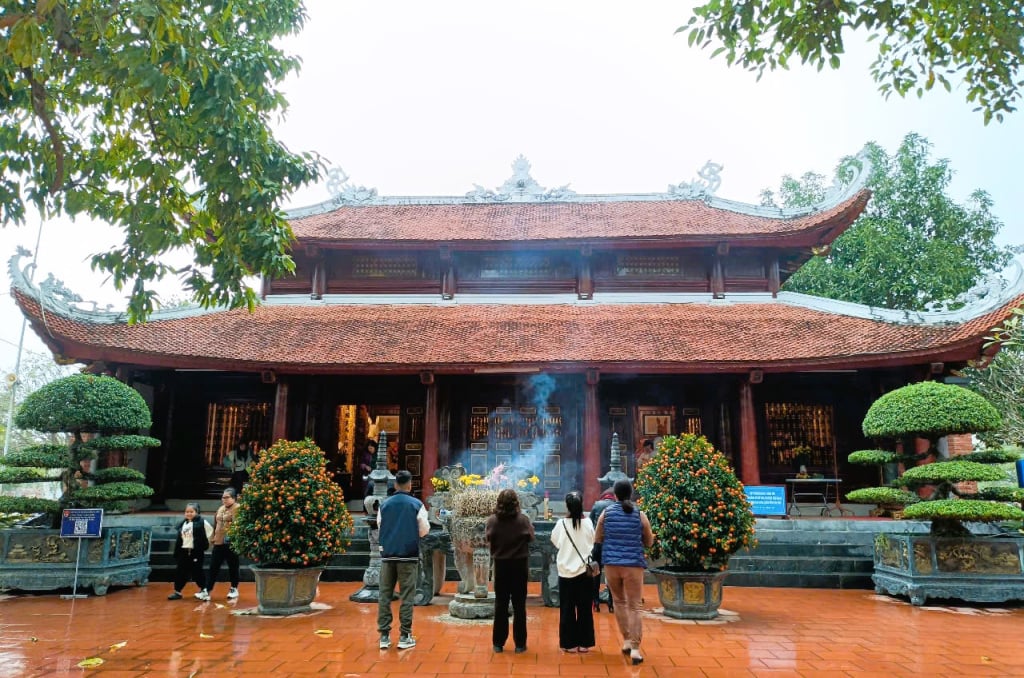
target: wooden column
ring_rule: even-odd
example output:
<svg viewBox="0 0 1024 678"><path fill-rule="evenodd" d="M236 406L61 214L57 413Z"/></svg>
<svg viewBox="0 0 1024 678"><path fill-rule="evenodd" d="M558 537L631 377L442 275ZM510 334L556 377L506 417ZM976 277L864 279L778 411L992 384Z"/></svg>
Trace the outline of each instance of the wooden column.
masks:
<svg viewBox="0 0 1024 678"><path fill-rule="evenodd" d="M600 423L598 393L597 389L600 375L598 370L586 370L586 377L583 428L583 465L582 478L584 507L591 507L597 500L599 496L599 484L597 479L601 474L600 447Z"/></svg>
<svg viewBox="0 0 1024 678"><path fill-rule="evenodd" d="M781 284L780 270L778 258L776 256L769 264L768 277L769 291L773 297L777 297Z"/></svg>
<svg viewBox="0 0 1024 678"><path fill-rule="evenodd" d="M589 245L580 250L579 266L577 284L577 294L579 299L588 300L593 298L594 288L592 273L592 249Z"/></svg>
<svg viewBox="0 0 1024 678"><path fill-rule="evenodd" d="M275 398L274 409L274 415L272 433L272 444L276 441L287 438L287 419L288 397L288 382L282 377L278 375Z"/></svg>
<svg viewBox="0 0 1024 678"><path fill-rule="evenodd" d="M740 386L739 401L740 459L740 474L742 482L746 485L757 485L761 484L759 462L759 455L756 424L756 416L753 398L753 386L747 381L743 381Z"/></svg>
<svg viewBox="0 0 1024 678"><path fill-rule="evenodd" d="M438 467L439 455L440 425L438 402L438 389L433 372L422 372L419 379L426 387L426 398L424 420L424 434L422 468L422 485L421 496L425 499L433 493L433 488L430 481Z"/></svg>

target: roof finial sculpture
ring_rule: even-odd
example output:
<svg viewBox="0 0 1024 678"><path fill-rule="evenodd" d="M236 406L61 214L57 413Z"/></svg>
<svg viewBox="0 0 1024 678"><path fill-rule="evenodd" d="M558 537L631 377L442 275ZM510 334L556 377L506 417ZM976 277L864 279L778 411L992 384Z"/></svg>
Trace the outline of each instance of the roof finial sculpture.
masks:
<svg viewBox="0 0 1024 678"><path fill-rule="evenodd" d="M668 194L685 199L694 199L709 198L716 193L721 184L721 172L725 166L708 160L702 168L697 172L698 178L690 182L682 182L676 185L669 185Z"/></svg>
<svg viewBox="0 0 1024 678"><path fill-rule="evenodd" d="M526 202L553 201L562 200L573 197L577 194L568 188L568 184L554 189L544 189L530 174L531 166L528 160L521 153L512 163L513 174L495 192L478 184L474 184L474 190L467 193L466 197L473 201Z"/></svg>
<svg viewBox="0 0 1024 678"><path fill-rule="evenodd" d="M369 188L362 186L353 186L348 183L350 177L341 167L335 167L328 171L327 189L336 204L356 204L369 202L377 198L377 189Z"/></svg>
<svg viewBox="0 0 1024 678"><path fill-rule="evenodd" d="M599 482L603 488L610 487L619 480L631 480L621 469L621 448L617 432L612 435L609 471L603 476L598 478Z"/></svg>

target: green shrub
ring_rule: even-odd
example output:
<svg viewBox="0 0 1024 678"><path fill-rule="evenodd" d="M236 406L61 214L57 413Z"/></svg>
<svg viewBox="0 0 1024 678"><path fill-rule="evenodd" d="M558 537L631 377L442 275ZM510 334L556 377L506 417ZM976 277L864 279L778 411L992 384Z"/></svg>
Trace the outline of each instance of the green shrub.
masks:
<svg viewBox="0 0 1024 678"><path fill-rule="evenodd" d="M1016 447L1007 447L1003 448L993 448L975 451L964 455L958 456L957 459L985 464L995 464L1012 463L1024 457L1024 451Z"/></svg>
<svg viewBox="0 0 1024 678"><path fill-rule="evenodd" d="M146 448L158 447L162 444L158 439L147 436L127 434L119 434L117 435L106 435L91 439L82 444L83 449L97 451L117 451L124 450L128 451Z"/></svg>
<svg viewBox="0 0 1024 678"><path fill-rule="evenodd" d="M977 498L991 501L1024 503L1024 488L1008 486L994 486L978 490Z"/></svg>
<svg viewBox="0 0 1024 678"><path fill-rule="evenodd" d="M636 485L641 507L648 518L656 538L648 552L652 558L664 558L672 569L693 572L724 570L732 553L754 544L755 520L743 487L724 456L702 436L683 434L664 437L655 456L637 474Z"/></svg>
<svg viewBox="0 0 1024 678"><path fill-rule="evenodd" d="M873 504L895 506L904 506L917 503L921 500L917 494L901 489L890 487L876 487L872 488L864 488L852 491L845 496L851 503Z"/></svg>
<svg viewBox="0 0 1024 678"><path fill-rule="evenodd" d="M151 426L152 422L148 407L140 394L132 388L112 377L80 374L69 376L49 383L27 396L19 409L15 420L18 427L46 432L117 432L134 431Z"/></svg>
<svg viewBox="0 0 1024 678"><path fill-rule="evenodd" d="M890 451L873 449L871 450L861 450L850 453L848 457L849 463L861 465L871 465L880 466L898 461L899 457L896 453Z"/></svg>
<svg viewBox="0 0 1024 678"><path fill-rule="evenodd" d="M0 465L0 484L10 483L11 484L16 484L38 482L46 482L51 480L44 469L36 468L6 468Z"/></svg>
<svg viewBox="0 0 1024 678"><path fill-rule="evenodd" d="M105 484L117 482L123 482L144 483L145 479L145 474L137 470L126 467L110 467L101 469L92 474L92 478L99 484Z"/></svg>
<svg viewBox="0 0 1024 678"><path fill-rule="evenodd" d="M1024 512L1020 508L997 502L965 499L944 499L921 502L912 506L908 506L904 511L904 517L909 519L932 520L933 522L946 521L971 522L986 522L1017 521L1024 520Z"/></svg>
<svg viewBox="0 0 1024 678"><path fill-rule="evenodd" d="M57 515L60 510L60 503L55 500L27 497L0 496L0 513L20 513L27 514L44 513L52 515Z"/></svg>
<svg viewBox="0 0 1024 678"><path fill-rule="evenodd" d="M968 481L993 481L1006 480L1007 476L1002 470L973 461L964 461L958 458L953 460L930 463L908 469L900 479L907 484L915 486L930 484L935 485Z"/></svg>
<svg viewBox="0 0 1024 678"><path fill-rule="evenodd" d="M862 430L866 437L878 439L901 439L917 436L932 440L949 434L968 433L991 430L1000 427L1001 417L997 410L983 397L962 387L929 381L912 384L895 390L882 396L871 405L862 423Z"/></svg>
<svg viewBox="0 0 1024 678"><path fill-rule="evenodd" d="M75 501L103 502L110 501L121 501L151 496L154 492L152 488L137 482L111 482L111 483L82 488L76 491L73 496Z"/></svg>
<svg viewBox="0 0 1024 678"><path fill-rule="evenodd" d="M28 467L33 468L64 469L70 466L69 448L64 445L37 445L19 451L11 452L3 458L3 464L9 467Z"/></svg>

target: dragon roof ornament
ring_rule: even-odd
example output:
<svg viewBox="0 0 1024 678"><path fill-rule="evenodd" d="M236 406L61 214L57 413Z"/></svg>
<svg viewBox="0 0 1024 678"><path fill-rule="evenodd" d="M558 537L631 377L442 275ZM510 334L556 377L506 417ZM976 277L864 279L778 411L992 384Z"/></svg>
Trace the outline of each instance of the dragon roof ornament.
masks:
<svg viewBox="0 0 1024 678"><path fill-rule="evenodd" d="M513 175L494 190L474 183L474 189L461 196L381 196L376 189L351 184L349 175L340 168L333 168L328 173L327 188L332 198L318 204L288 210L286 216L293 219L328 213L344 207L496 204L527 203L607 203L699 200L711 207L737 213L775 219L788 219L826 210L847 200L865 187L870 171L870 161L863 152L844 165L843 171L820 201L806 207L792 208L755 205L716 197L716 193L721 185L723 165L709 161L697 171L697 178L668 186L667 191L658 193L580 194L569 188L569 184L549 189L542 186L530 175L531 165L522 154L512 162Z"/></svg>

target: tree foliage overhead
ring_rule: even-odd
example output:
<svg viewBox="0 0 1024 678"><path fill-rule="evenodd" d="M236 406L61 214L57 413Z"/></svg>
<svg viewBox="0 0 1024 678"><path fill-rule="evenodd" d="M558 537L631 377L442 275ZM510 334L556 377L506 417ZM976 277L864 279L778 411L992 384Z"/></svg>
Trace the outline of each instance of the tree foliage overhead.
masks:
<svg viewBox="0 0 1024 678"><path fill-rule="evenodd" d="M877 55L869 70L884 96L914 92L920 97L939 82L948 92L961 78L966 88L966 99L982 113L985 124L1015 110L1023 82L1020 78L1024 36L1024 6L1017 0L921 0L917 2L893 2L889 0L806 2L787 0L712 0L696 8L688 23L676 31L687 33L690 45L716 46L712 56L724 54L728 65L738 64L761 75L767 70L787 68L794 59L821 69L826 65L837 69L845 52L844 34L863 30L877 45Z"/></svg>
<svg viewBox="0 0 1024 678"><path fill-rule="evenodd" d="M986 444L997 445L1024 445L1024 347L1018 341L1016 333L1014 344L1004 345L984 369L971 367L963 370L962 374L970 380L969 388L986 398L998 409L1002 416L1002 425L995 431L978 435Z"/></svg>
<svg viewBox="0 0 1024 678"><path fill-rule="evenodd" d="M275 46L276 39L299 31L307 16L301 0L208 0L197 3L172 0L5 0L0 5L0 217L4 224L23 222L30 206L45 216L61 214L94 218L120 227L125 235L122 245L94 256L93 267L110 272L117 289L131 289L129 317L143 320L156 305L149 282L173 273L202 305L254 305L256 296L243 279L254 274L281 275L295 269L288 252L292 234L278 205L288 192L318 177L323 166L314 155L292 153L273 137L268 123L284 111L287 103L276 87L299 63ZM193 250L193 265L173 270L159 258L178 247Z"/></svg>
<svg viewBox="0 0 1024 678"><path fill-rule="evenodd" d="M969 290L987 274L1003 268L1012 256L1008 248L998 246L994 241L1003 224L992 212L993 200L983 190L975 190L964 204L958 203L947 194L953 172L947 160L932 161L930 141L914 133L906 135L894 155L889 155L876 143L868 143L864 149L872 165L867 184L873 195L859 219L833 242L828 254L812 258L787 280L784 289L880 307L924 311L929 305L951 300ZM807 207L825 197L825 177L809 172L799 179L784 176L778 196L785 207ZM856 158L846 157L835 170L838 178L848 177ZM776 194L767 190L762 193L762 204L776 205Z"/></svg>

